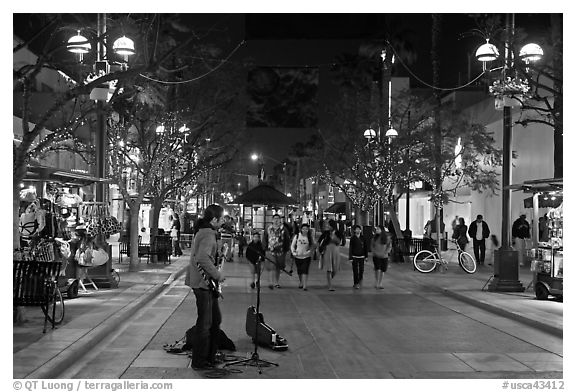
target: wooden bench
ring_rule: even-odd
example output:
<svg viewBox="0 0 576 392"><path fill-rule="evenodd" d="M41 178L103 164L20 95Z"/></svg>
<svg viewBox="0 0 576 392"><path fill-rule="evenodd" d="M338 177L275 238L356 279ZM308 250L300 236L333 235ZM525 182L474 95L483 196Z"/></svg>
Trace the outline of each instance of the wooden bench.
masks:
<svg viewBox="0 0 576 392"><path fill-rule="evenodd" d="M122 255L125 254L129 258L131 253L130 252L130 239L127 237L123 237L119 243L119 263L122 264ZM147 261L149 264L150 248L150 244L142 243L142 239L140 235L138 238L138 257L140 258L145 256L147 257Z"/></svg>
<svg viewBox="0 0 576 392"><path fill-rule="evenodd" d="M60 273L62 262L27 261L13 260L13 307L26 306L40 306L45 315L43 333L45 333L48 320L50 319L53 330L56 323L55 310L55 306L61 306L62 318L64 311L64 303L60 294L60 304L56 305L56 294L58 290L57 278ZM52 317L48 316L52 305Z"/></svg>
<svg viewBox="0 0 576 392"><path fill-rule="evenodd" d="M150 245L149 252L150 255L154 255L158 257L158 260L165 262L171 263L172 244L170 236L162 235L157 235L154 239Z"/></svg>

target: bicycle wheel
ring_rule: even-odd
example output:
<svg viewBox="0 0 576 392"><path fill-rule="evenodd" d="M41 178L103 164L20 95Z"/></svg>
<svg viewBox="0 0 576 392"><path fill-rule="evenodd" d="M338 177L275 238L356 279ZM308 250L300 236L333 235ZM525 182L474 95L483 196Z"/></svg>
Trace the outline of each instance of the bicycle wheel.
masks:
<svg viewBox="0 0 576 392"><path fill-rule="evenodd" d="M65 309L63 297L61 292L59 288L55 286L51 299L47 307L45 306L41 306L42 310L47 317L48 320L56 325L60 324L63 321L65 313Z"/></svg>
<svg viewBox="0 0 576 392"><path fill-rule="evenodd" d="M413 261L414 266L419 272L423 273L427 273L431 272L435 268L437 261L435 254L427 250L422 250L415 255Z"/></svg>
<svg viewBox="0 0 576 392"><path fill-rule="evenodd" d="M474 259L470 254L466 252L462 252L459 256L459 259L458 257L460 267L467 273L470 274L474 273L476 270L476 263Z"/></svg>

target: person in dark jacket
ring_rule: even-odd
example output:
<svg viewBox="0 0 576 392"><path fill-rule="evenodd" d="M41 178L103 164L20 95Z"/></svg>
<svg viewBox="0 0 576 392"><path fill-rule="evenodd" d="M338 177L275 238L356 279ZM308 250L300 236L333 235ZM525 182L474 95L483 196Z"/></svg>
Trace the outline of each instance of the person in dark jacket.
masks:
<svg viewBox="0 0 576 392"><path fill-rule="evenodd" d="M170 230L171 230L171 234L172 246L173 256L178 257L184 255L180 247L180 243L181 227L180 220L178 214L174 213L174 216L170 216L170 219L172 222Z"/></svg>
<svg viewBox="0 0 576 392"><path fill-rule="evenodd" d="M459 254L463 251L465 251L466 246L468 242L468 235L467 237L468 228L465 224L465 221L463 217L458 217L458 224L454 227L453 234L452 238L457 242L461 250Z"/></svg>
<svg viewBox="0 0 576 392"><path fill-rule="evenodd" d="M254 232L252 236L252 240L248 245L246 251L246 257L249 261L251 273L253 277L253 282L249 285L253 290L258 282L258 276L261 272L261 263L264 259L265 251L264 247L261 241L260 235L258 232Z"/></svg>
<svg viewBox="0 0 576 392"><path fill-rule="evenodd" d="M349 259L352 263L354 287L355 289L359 289L363 280L364 262L368 255L368 248L362 233L362 228L358 225L353 226L353 234L349 242Z"/></svg>
<svg viewBox="0 0 576 392"><path fill-rule="evenodd" d="M224 209L218 205L210 205L204 211L203 218L199 219L195 227L195 235L185 282L187 286L191 287L196 298L197 313L196 330L193 343L192 367L199 369L214 367L217 349L216 340L222 319L217 294L211 289L213 282L223 282L225 278L215 264L219 247L216 237L216 229L220 224Z"/></svg>
<svg viewBox="0 0 576 392"><path fill-rule="evenodd" d="M515 220L512 226L512 244L514 248L518 251L518 260L520 266L524 266L525 262L525 255L526 243L525 241L531 237L530 232L530 226L526 218L526 214L521 213L519 218Z"/></svg>
<svg viewBox="0 0 576 392"><path fill-rule="evenodd" d="M468 229L468 234L473 240L473 244L474 252L476 260L479 265L484 265L486 244L485 246L485 239L490 236L490 232L489 228L487 224L483 219L483 215L477 215L477 219L471 223Z"/></svg>

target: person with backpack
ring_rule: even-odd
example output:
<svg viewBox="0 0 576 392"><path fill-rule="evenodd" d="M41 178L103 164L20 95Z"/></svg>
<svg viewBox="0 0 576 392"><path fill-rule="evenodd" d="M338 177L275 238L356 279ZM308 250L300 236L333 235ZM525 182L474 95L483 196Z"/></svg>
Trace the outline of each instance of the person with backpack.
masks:
<svg viewBox="0 0 576 392"><path fill-rule="evenodd" d="M309 225L304 223L300 228L299 232L295 234L291 244L291 252L294 258L296 264L299 281L299 288L307 292L307 281L311 259L314 249L314 243Z"/></svg>

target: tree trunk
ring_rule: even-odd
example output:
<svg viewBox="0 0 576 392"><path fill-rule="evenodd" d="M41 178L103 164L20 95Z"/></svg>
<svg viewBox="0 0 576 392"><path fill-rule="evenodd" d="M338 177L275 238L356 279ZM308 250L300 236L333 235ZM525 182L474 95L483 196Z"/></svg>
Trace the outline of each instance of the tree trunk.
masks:
<svg viewBox="0 0 576 392"><path fill-rule="evenodd" d="M154 243L155 239L158 234L159 216L162 206L163 198L158 197L153 200L150 219L150 244ZM153 263L157 262L157 255L153 255L151 260Z"/></svg>
<svg viewBox="0 0 576 392"><path fill-rule="evenodd" d="M129 271L139 271L138 243L139 232L138 229L138 220L140 205L140 203L136 203L132 202L130 208L130 260Z"/></svg>
<svg viewBox="0 0 576 392"><path fill-rule="evenodd" d="M20 191L19 187L14 186L13 189L13 249L20 248L20 238L19 225L19 221L20 213L19 215L20 199Z"/></svg>

